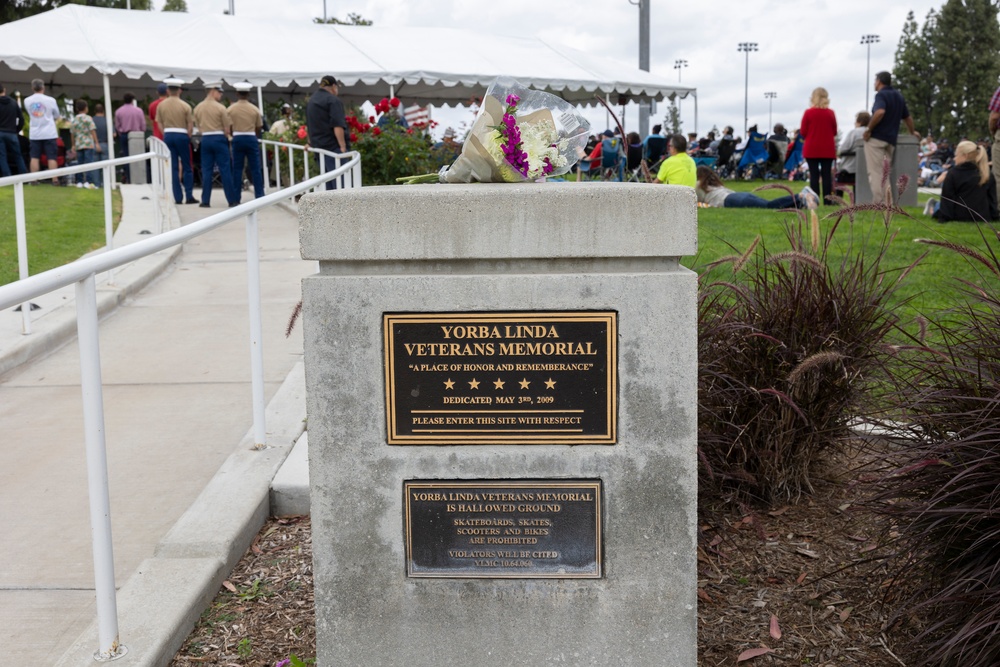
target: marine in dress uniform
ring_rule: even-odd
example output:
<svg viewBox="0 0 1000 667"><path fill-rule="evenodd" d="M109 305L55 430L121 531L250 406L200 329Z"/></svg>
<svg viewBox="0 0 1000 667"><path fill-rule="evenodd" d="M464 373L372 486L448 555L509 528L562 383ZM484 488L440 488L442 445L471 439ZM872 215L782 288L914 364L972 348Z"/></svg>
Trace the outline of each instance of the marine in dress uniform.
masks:
<svg viewBox="0 0 1000 667"><path fill-rule="evenodd" d="M260 161L260 147L258 138L262 130L263 125L261 113L248 99L252 84L248 82L240 82L233 85L237 92L238 101L229 107L229 114L232 121L233 138L232 143L234 185L238 202L241 195L245 164L249 166L255 199L264 196L263 178Z"/></svg>
<svg viewBox="0 0 1000 667"><path fill-rule="evenodd" d="M198 202L193 195L193 174L191 164L191 151L190 138L193 126L193 117L191 107L180 98L182 80L175 78L169 78L163 81L167 85L168 95L157 107L154 119L164 132L164 140L170 151L173 195L176 203L194 204ZM182 165L183 177L178 177L178 164ZM182 200L181 181L186 198Z"/></svg>
<svg viewBox="0 0 1000 667"><path fill-rule="evenodd" d="M233 182L229 141L232 123L227 108L220 103L222 96L222 83L218 81L205 83L206 98L193 109L194 120L201 133L201 168L202 190L200 207L210 207L214 169L218 168L225 196L230 207L239 204L238 192Z"/></svg>

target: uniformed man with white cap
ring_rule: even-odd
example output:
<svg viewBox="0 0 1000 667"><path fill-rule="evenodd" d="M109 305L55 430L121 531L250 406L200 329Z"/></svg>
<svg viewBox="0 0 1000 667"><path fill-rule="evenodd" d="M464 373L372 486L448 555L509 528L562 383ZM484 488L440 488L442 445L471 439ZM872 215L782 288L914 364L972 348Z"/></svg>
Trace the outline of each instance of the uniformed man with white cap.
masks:
<svg viewBox="0 0 1000 667"><path fill-rule="evenodd" d="M245 163L249 166L255 199L264 196L263 176L261 171L259 138L263 125L261 112L248 99L252 84L248 82L240 82L233 85L237 92L238 101L229 107L229 114L232 121L233 137L232 145L233 163L233 182L235 186L237 202L241 197L244 169Z"/></svg>
<svg viewBox="0 0 1000 667"><path fill-rule="evenodd" d="M197 105L193 112L195 123L201 134L201 168L202 190L200 207L210 207L214 169L218 168L225 196L229 206L236 206L239 201L236 188L233 183L230 148L229 141L232 123L227 108L220 103L222 96L222 81L210 81L204 84L207 98Z"/></svg>
<svg viewBox="0 0 1000 667"><path fill-rule="evenodd" d="M182 80L177 78L166 78L163 83L167 86L168 97L157 106L154 120L163 129L164 140L170 151L173 195L176 203L194 204L198 202L193 195L193 174L191 164L191 150L190 139L193 126L193 117L190 105L180 98ZM179 174L179 164L182 168L182 178ZM187 194L184 200L182 194ZM183 193L181 187L183 181Z"/></svg>

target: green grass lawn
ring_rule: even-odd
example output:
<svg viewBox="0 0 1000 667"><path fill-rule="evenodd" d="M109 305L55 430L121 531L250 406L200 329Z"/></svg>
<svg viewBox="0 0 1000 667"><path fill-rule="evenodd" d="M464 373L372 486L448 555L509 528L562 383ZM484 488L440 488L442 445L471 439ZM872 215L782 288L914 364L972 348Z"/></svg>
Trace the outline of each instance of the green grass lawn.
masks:
<svg viewBox="0 0 1000 667"><path fill-rule="evenodd" d="M913 242L916 237L947 241L986 250L979 225L968 223L938 223L921 212L928 195L919 195L920 206L906 209L911 217L897 216L892 219L889 229L896 234L887 255L887 268L905 268L928 250L930 254L904 281L898 293L901 300L911 299L902 312L907 320L919 314L932 315L959 303L957 278L980 282L986 279L979 265L973 265L956 252ZM710 208L698 210L698 256L685 260L684 265L701 272L705 264L734 252L730 245L742 253L759 233L768 251L779 252L790 249L785 234L785 225L796 221L795 215L763 209L733 209ZM861 213L852 225L846 217L837 229L834 245L845 252L853 236L855 244L864 239L871 248L878 244L885 228L882 216L871 213ZM826 215L836 212L836 206L822 206L819 210L822 231L826 233L835 222ZM738 191L749 191L763 184L759 181L754 183L727 181L725 186ZM764 190L756 193L770 200L785 195L783 190ZM992 228L982 224L982 230L990 238L995 238ZM798 193L804 182L785 183Z"/></svg>
<svg viewBox="0 0 1000 667"><path fill-rule="evenodd" d="M90 190L71 187L55 187L46 184L25 187L25 212L29 267L29 273L33 275L71 262L90 251L105 246L103 190ZM18 261L13 187L0 188L0 285L18 280ZM121 217L121 197L117 191L112 191L113 223L116 229Z"/></svg>

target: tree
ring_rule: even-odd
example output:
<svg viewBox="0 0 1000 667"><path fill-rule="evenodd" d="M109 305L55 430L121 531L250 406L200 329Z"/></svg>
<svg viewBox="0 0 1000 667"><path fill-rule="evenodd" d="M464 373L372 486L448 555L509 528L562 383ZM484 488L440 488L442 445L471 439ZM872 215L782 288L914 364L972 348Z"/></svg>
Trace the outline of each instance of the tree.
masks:
<svg viewBox="0 0 1000 667"><path fill-rule="evenodd" d="M948 0L939 12L935 33L935 61L940 69L938 79L939 89L935 106L942 115L940 121L944 135L956 140L966 136L973 139L987 135L988 105L1000 73L1000 26L997 7L992 0Z"/></svg>
<svg viewBox="0 0 1000 667"><path fill-rule="evenodd" d="M63 3L58 0L10 0L7 2L0 2L0 24L18 20L55 8Z"/></svg>
<svg viewBox="0 0 1000 667"><path fill-rule="evenodd" d="M74 4L110 8L125 9L130 6L132 10L152 10L152 4L151 0L58 0L54 3L58 5Z"/></svg>
<svg viewBox="0 0 1000 667"><path fill-rule="evenodd" d="M668 133L677 134L681 133L682 123L677 105L677 99L675 95L670 101L667 114L664 119L664 127Z"/></svg>
<svg viewBox="0 0 1000 667"><path fill-rule="evenodd" d="M313 22L317 24L355 25L358 26L369 26L373 25L373 21L364 19L360 14L354 13L348 13L347 20L341 20L335 17L331 17L325 20L322 18L314 18Z"/></svg>
<svg viewBox="0 0 1000 667"><path fill-rule="evenodd" d="M894 86L903 94L917 129L922 133L940 133L940 113L936 112L935 101L937 96L934 30L936 26L936 14L932 9L928 14L922 28L918 27L913 11L909 11L895 54L895 62L893 72ZM867 85L873 86L874 77Z"/></svg>
<svg viewBox="0 0 1000 667"><path fill-rule="evenodd" d="M166 0L166 1L161 11L168 12L187 12L188 10L186 0Z"/></svg>
<svg viewBox="0 0 1000 667"><path fill-rule="evenodd" d="M18 20L68 4L75 4L123 9L127 8L127 0L0 0L0 24ZM131 9L148 10L152 9L151 0L131 0Z"/></svg>

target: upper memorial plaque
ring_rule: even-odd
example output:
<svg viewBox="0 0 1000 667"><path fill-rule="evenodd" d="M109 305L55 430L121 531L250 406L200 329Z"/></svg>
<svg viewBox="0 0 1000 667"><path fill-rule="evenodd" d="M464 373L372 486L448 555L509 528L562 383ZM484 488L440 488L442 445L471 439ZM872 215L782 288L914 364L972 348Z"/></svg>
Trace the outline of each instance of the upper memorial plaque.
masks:
<svg viewBox="0 0 1000 667"><path fill-rule="evenodd" d="M615 444L617 436L617 313L582 311L576 312L430 313L384 314L387 432L388 444Z"/></svg>

